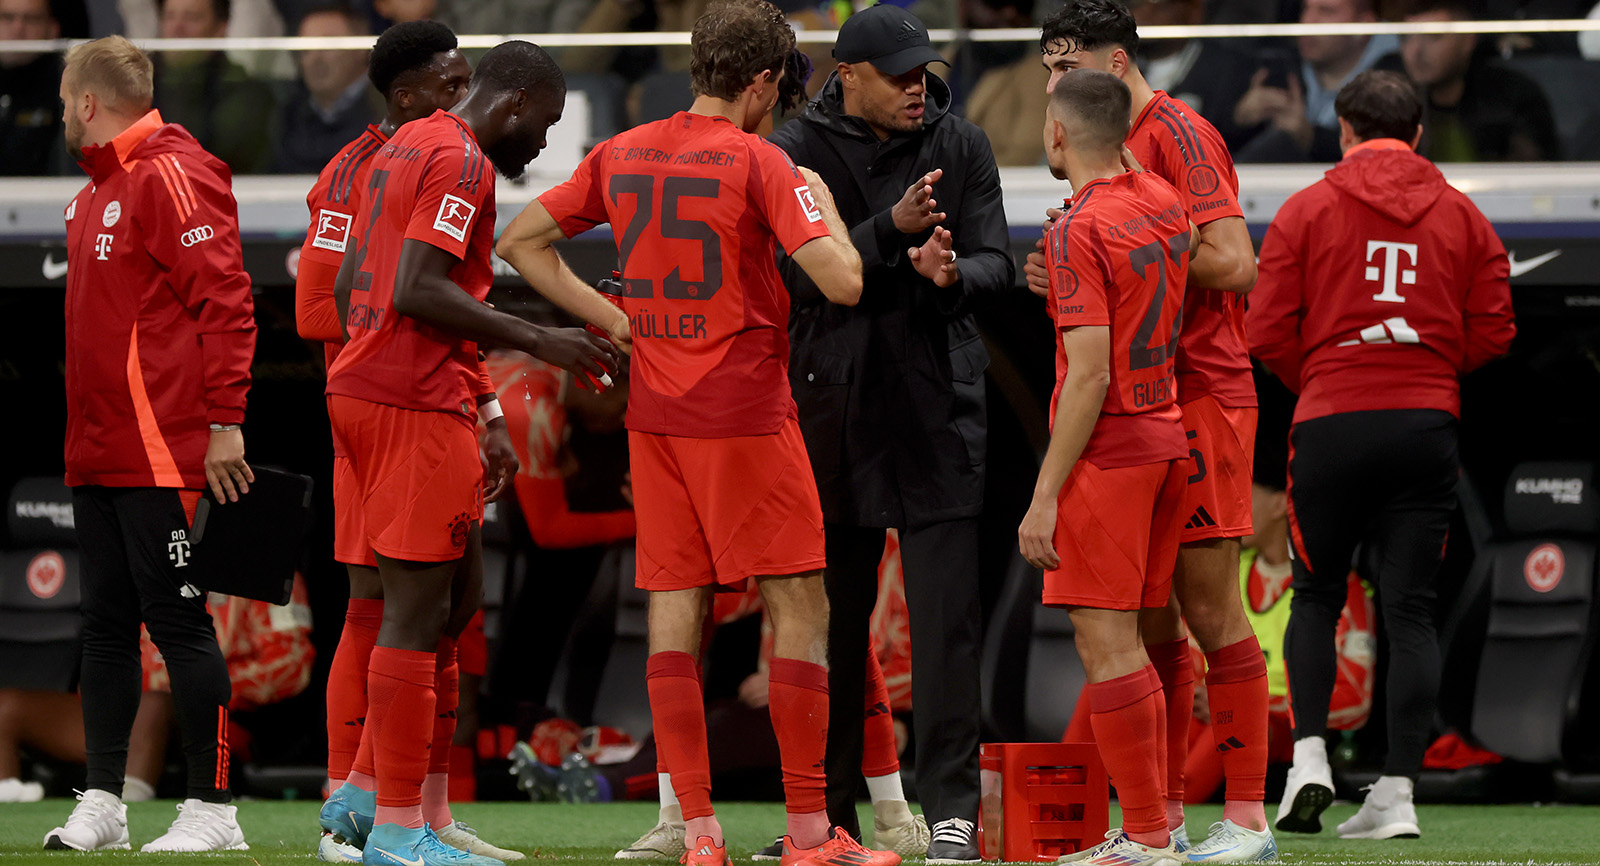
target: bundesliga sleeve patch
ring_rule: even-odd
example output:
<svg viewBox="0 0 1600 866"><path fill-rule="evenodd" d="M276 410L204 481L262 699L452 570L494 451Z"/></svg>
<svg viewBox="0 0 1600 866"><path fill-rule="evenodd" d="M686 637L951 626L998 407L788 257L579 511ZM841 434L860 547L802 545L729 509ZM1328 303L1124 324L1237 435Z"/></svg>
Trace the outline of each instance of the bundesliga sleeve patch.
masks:
<svg viewBox="0 0 1600 866"><path fill-rule="evenodd" d="M441 201L433 228L463 243L476 210L475 206L462 199L447 193Z"/></svg>
<svg viewBox="0 0 1600 866"><path fill-rule="evenodd" d="M312 242L313 247L341 253L345 253L352 215L323 209L319 214L316 233Z"/></svg>
<svg viewBox="0 0 1600 866"><path fill-rule="evenodd" d="M809 222L815 223L822 220L822 216L808 185L794 188L794 192Z"/></svg>

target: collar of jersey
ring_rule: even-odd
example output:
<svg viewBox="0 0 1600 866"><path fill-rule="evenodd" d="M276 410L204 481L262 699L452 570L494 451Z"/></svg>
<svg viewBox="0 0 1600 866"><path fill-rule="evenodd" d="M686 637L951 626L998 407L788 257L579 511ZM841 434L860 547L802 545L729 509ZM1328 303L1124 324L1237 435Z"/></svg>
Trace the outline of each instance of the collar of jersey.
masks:
<svg viewBox="0 0 1600 866"><path fill-rule="evenodd" d="M1398 139L1388 138L1377 138L1365 141L1352 147L1344 153L1345 158L1360 152L1386 150L1412 150L1411 146L1407 143Z"/></svg>
<svg viewBox="0 0 1600 866"><path fill-rule="evenodd" d="M1167 92L1160 90L1155 90L1152 98L1143 109L1130 128L1129 135L1131 136L1134 131L1138 130L1143 123L1168 97Z"/></svg>
<svg viewBox="0 0 1600 866"><path fill-rule="evenodd" d="M90 173L94 174L93 168L103 162L107 161L106 169L110 168L107 157L124 166L128 164L131 153L140 145L163 126L164 122L158 110L152 109L119 134L105 144L83 148L85 166L90 167Z"/></svg>

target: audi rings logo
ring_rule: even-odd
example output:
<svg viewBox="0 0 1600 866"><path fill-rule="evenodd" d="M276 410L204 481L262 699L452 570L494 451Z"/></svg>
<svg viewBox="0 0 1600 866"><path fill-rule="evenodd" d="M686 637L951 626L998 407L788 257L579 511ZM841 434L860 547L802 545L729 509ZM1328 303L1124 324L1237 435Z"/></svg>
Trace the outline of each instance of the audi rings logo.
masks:
<svg viewBox="0 0 1600 866"><path fill-rule="evenodd" d="M189 230L182 235L181 242L184 247L191 247L203 241L211 239L214 235L213 228L209 225L205 225Z"/></svg>

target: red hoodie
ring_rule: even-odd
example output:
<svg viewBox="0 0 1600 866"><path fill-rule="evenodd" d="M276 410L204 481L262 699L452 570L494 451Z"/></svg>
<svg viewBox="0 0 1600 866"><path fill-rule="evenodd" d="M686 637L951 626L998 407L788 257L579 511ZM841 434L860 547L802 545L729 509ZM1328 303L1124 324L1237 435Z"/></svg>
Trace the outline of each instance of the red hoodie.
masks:
<svg viewBox="0 0 1600 866"><path fill-rule="evenodd" d="M69 266L66 291L66 382L68 421L65 443L66 484L76 486L203 488L210 424L242 424L256 335L250 280L242 266L236 203L230 190L231 172L180 126L165 124L153 110L107 144L85 148L82 165L92 179L66 209Z"/></svg>
<svg viewBox="0 0 1600 866"><path fill-rule="evenodd" d="M1251 352L1300 395L1294 421L1299 422L1336 413L1393 409L1439 409L1459 416L1459 377L1508 351L1515 332L1505 250L1489 222L1464 194L1450 187L1436 167L1398 141L1382 139L1356 147L1320 181L1290 198L1275 216L1260 251L1258 282L1250 297L1246 325Z"/></svg>

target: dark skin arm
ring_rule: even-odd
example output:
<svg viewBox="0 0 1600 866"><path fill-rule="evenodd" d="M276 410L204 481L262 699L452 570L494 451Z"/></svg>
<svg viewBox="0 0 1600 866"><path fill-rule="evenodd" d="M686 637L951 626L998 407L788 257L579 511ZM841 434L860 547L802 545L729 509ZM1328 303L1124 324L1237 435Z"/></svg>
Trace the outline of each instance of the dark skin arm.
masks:
<svg viewBox="0 0 1600 866"><path fill-rule="evenodd" d="M488 348L501 347L516 349L574 373L589 373L597 379L618 369L618 351L609 342L578 328L545 328L498 311L473 299L448 277L459 260L447 251L422 241L407 238L402 245L393 297L394 311ZM355 274L354 256L346 256L333 290L342 322L347 322Z"/></svg>

